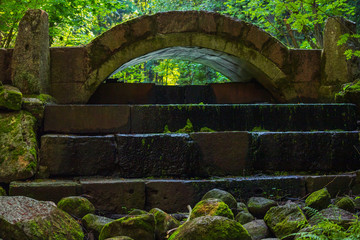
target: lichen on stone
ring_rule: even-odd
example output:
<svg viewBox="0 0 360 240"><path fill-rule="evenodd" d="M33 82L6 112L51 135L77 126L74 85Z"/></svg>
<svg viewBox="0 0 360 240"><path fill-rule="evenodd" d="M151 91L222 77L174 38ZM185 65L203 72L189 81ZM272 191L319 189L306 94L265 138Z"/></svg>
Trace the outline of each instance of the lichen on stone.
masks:
<svg viewBox="0 0 360 240"><path fill-rule="evenodd" d="M195 206L191 213L190 218L191 219L192 219L203 216L221 216L226 217L230 219L234 219L234 216L230 208L223 201L219 199L210 198L201 201L195 205Z"/></svg>

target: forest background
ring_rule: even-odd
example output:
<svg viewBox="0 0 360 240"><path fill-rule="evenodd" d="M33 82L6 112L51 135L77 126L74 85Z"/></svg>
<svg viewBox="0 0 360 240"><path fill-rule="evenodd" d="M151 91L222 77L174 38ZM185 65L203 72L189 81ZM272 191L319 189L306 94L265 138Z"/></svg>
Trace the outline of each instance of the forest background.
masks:
<svg viewBox="0 0 360 240"><path fill-rule="evenodd" d="M73 0L0 0L0 47L5 48L14 47L19 22L27 9L41 9L49 13L50 43L51 47L62 46L77 46L89 43L94 38L117 24L127 21L145 14L153 14L158 12L178 10L196 10L213 11L255 24L274 36L289 48L318 49L323 48L323 31L326 19L331 16L340 16L358 23L358 32L360 32L360 0L183 0ZM151 60L128 68L111 76L122 82L142 82L166 85L189 85L226 82L231 81L216 70L201 64L177 59L164 59L162 60ZM337 44L342 44L354 38L360 38L359 34L344 34ZM348 58L359 56L359 52L348 50L344 53Z"/></svg>

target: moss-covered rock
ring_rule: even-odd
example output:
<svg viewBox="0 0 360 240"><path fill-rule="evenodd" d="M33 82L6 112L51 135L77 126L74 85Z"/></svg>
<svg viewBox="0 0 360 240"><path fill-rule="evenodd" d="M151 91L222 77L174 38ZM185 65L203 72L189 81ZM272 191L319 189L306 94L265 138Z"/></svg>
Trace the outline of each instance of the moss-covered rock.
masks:
<svg viewBox="0 0 360 240"><path fill-rule="evenodd" d="M0 185L0 196L6 196L7 195L5 189L3 189Z"/></svg>
<svg viewBox="0 0 360 240"><path fill-rule="evenodd" d="M219 199L221 200L229 206L229 208L234 209L238 208L237 207L237 202L233 195L232 196L229 192L218 189L213 189L209 191L202 197L202 201L203 200L211 198Z"/></svg>
<svg viewBox="0 0 360 240"><path fill-rule="evenodd" d="M253 221L252 221L243 225L243 226L248 232L252 238L252 240L260 240L270 236L270 231L267 226L265 222L262 220L255 220Z"/></svg>
<svg viewBox="0 0 360 240"><path fill-rule="evenodd" d="M102 229L106 224L107 224L114 220L112 219L92 214L87 214L82 218L82 222L87 231L90 232L94 233L95 237L98 238Z"/></svg>
<svg viewBox="0 0 360 240"><path fill-rule="evenodd" d="M236 215L235 220L241 224L245 224L254 220L255 220L254 216L250 213L246 211L241 211Z"/></svg>
<svg viewBox="0 0 360 240"><path fill-rule="evenodd" d="M130 216L118 219L111 222L105 225L100 233L99 240L103 240L107 238L118 236L128 236L134 239L149 240L155 240L155 220L153 214L145 214L143 215L138 215Z"/></svg>
<svg viewBox="0 0 360 240"><path fill-rule="evenodd" d="M307 197L305 201L306 206L319 210L321 210L327 208L331 202L331 198L330 194L326 188L324 188L314 192Z"/></svg>
<svg viewBox="0 0 360 240"><path fill-rule="evenodd" d="M258 218L263 218L268 210L272 207L277 205L277 203L273 200L261 197L253 197L249 199L247 204L249 212Z"/></svg>
<svg viewBox="0 0 360 240"><path fill-rule="evenodd" d="M39 124L41 123L44 116L45 105L55 103L56 101L52 96L45 94L41 94L37 95L28 95L23 97L22 109L29 112L37 119Z"/></svg>
<svg viewBox="0 0 360 240"><path fill-rule="evenodd" d="M116 236L118 237L113 237L105 239L106 240L133 240L135 239L125 236Z"/></svg>
<svg viewBox="0 0 360 240"><path fill-rule="evenodd" d="M190 219L193 219L199 217L208 215L209 216L221 216L226 217L230 219L234 219L234 216L230 208L224 202L219 199L210 199L212 198L203 200L196 204L190 215Z"/></svg>
<svg viewBox="0 0 360 240"><path fill-rule="evenodd" d="M0 182L9 182L17 180L20 180L32 177L35 173L37 168L37 153L36 124L36 119L30 114L24 111L8 113L0 112Z"/></svg>
<svg viewBox="0 0 360 240"><path fill-rule="evenodd" d="M342 209L350 212L353 213L355 212L355 204L353 200L349 197L343 197L341 198L337 201L336 201L335 205L340 208Z"/></svg>
<svg viewBox="0 0 360 240"><path fill-rule="evenodd" d="M181 226L170 236L169 240L232 240L251 240L250 236L246 229L239 223L233 220L229 219L225 217L217 216L202 216L204 217L199 217L187 222Z"/></svg>
<svg viewBox="0 0 360 240"><path fill-rule="evenodd" d="M149 213L145 211L140 209L132 209L134 210L130 211L128 215L139 215L145 214Z"/></svg>
<svg viewBox="0 0 360 240"><path fill-rule="evenodd" d="M359 107L360 107L360 79L358 79L353 82L345 84L342 86L342 90L339 93L335 94L335 101L338 102L354 103L355 104Z"/></svg>
<svg viewBox="0 0 360 240"><path fill-rule="evenodd" d="M81 240L85 237L79 224L68 214L57 208L53 202L38 201L33 199L21 196L12 197L6 196L4 197L0 197L0 236L5 239L25 239L48 240Z"/></svg>
<svg viewBox="0 0 360 240"><path fill-rule="evenodd" d="M241 202L237 202L237 210L238 212L245 211L249 212L247 207L245 203Z"/></svg>
<svg viewBox="0 0 360 240"><path fill-rule="evenodd" d="M148 212L154 215L156 225L155 226L156 239L165 239L165 238L167 235L167 231L176 228L180 226L180 222L165 212L160 209L156 208L152 209Z"/></svg>
<svg viewBox="0 0 360 240"><path fill-rule="evenodd" d="M285 238L284 237L290 234L298 232L301 228L301 226L307 223L306 217L300 208L294 203L289 203L282 206L272 207L266 214L264 218L265 222L270 229L275 235L277 237L281 239L293 239L293 237Z"/></svg>
<svg viewBox="0 0 360 240"><path fill-rule="evenodd" d="M78 218L82 218L86 215L90 213L92 214L95 212L95 208L93 204L87 199L83 197L77 196L70 196L72 197L67 197L63 198L59 201L57 205L58 207L59 208L73 216L77 217Z"/></svg>
<svg viewBox="0 0 360 240"><path fill-rule="evenodd" d="M355 219L355 215L345 210L341 209L337 207L331 207L324 209L319 212L320 218L316 215L315 215L308 220L311 225L318 224L320 220L321 221L322 218L325 218L334 223L347 229Z"/></svg>
<svg viewBox="0 0 360 240"><path fill-rule="evenodd" d="M22 94L17 88L7 85L3 85L5 86L0 85L0 108L6 109L9 110L20 110L22 105Z"/></svg>

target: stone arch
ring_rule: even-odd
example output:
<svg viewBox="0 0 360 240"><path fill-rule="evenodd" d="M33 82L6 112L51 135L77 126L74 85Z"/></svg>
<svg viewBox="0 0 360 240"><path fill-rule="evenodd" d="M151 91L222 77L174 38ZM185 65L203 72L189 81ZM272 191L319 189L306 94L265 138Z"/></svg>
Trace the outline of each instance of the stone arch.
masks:
<svg viewBox="0 0 360 240"><path fill-rule="evenodd" d="M216 13L199 11L175 11L159 13L148 16L143 16L116 26L98 37L86 46L89 58L89 73L86 81L83 86L84 98L89 99L103 80L120 67L124 67L148 60L165 56L169 58L179 58L187 60L186 56L180 56L182 51L193 52L192 60L211 66L225 75L230 77L231 81L248 81L254 78L269 91L278 102L285 102L293 98L296 94L289 81L291 67L288 60L290 51L281 43L270 35L254 25ZM198 59L196 54L201 55Z"/></svg>

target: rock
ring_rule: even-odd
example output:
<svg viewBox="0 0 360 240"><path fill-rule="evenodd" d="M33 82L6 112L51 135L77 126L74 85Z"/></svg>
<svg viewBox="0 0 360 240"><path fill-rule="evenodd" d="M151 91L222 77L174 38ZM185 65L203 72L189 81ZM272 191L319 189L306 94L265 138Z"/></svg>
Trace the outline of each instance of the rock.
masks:
<svg viewBox="0 0 360 240"><path fill-rule="evenodd" d="M326 188L324 188L314 192L307 197L305 201L306 206L319 210L321 210L328 207L328 206L331 202L331 197L329 193Z"/></svg>
<svg viewBox="0 0 360 240"><path fill-rule="evenodd" d="M31 239L46 240L50 239L65 240L83 240L84 235L80 226L70 215L57 208L53 202L39 201L29 198L21 196L12 197L6 196L4 197L0 197L0 236L5 239Z"/></svg>
<svg viewBox="0 0 360 240"><path fill-rule="evenodd" d="M233 220L229 219L225 217L217 216L202 216L204 217L199 217L187 222L181 226L170 236L169 240L226 240L251 240L250 236L246 229L239 223Z"/></svg>
<svg viewBox="0 0 360 240"><path fill-rule="evenodd" d="M254 220L255 219L253 215L250 213L246 211L241 211L236 215L235 220L241 224L245 224Z"/></svg>
<svg viewBox="0 0 360 240"><path fill-rule="evenodd" d="M353 220L354 222L355 217L353 214L345 210L335 207L331 207L322 210L319 212L320 216L321 216L345 228L346 230L350 225ZM320 219L315 215L309 219L309 223L312 225L317 224Z"/></svg>
<svg viewBox="0 0 360 240"><path fill-rule="evenodd" d="M3 189L0 185L0 196L6 196L7 195L5 189Z"/></svg>
<svg viewBox="0 0 360 240"><path fill-rule="evenodd" d="M275 201L266 198L260 197L251 197L248 201L247 205L250 213L254 215L255 217L259 218L263 218L268 210L272 207L277 205Z"/></svg>
<svg viewBox="0 0 360 240"><path fill-rule="evenodd" d="M236 209L237 207L237 202L233 195L232 195L228 192L218 189L215 188L206 193L202 198L202 200L213 198L222 200L224 203L228 205L230 209Z"/></svg>
<svg viewBox="0 0 360 240"><path fill-rule="evenodd" d="M79 218L83 218L86 214L93 213L95 212L95 208L93 204L87 199L83 197L77 196L70 196L72 197L67 197L63 198L58 202L57 206L64 211L75 217Z"/></svg>
<svg viewBox="0 0 360 240"><path fill-rule="evenodd" d="M353 213L355 212L355 204L353 200L349 197L344 197L340 199L334 204L338 207L342 209L350 212Z"/></svg>
<svg viewBox="0 0 360 240"><path fill-rule="evenodd" d="M92 214L87 214L82 218L82 222L84 226L88 232L92 232L95 234L96 238L98 238L102 229L106 224L107 224L114 220L112 219Z"/></svg>
<svg viewBox="0 0 360 240"><path fill-rule="evenodd" d="M155 224L156 222L155 229L156 239L160 239L158 240L164 239L167 235L167 231L176 228L180 226L180 222L171 216L160 209L156 208L152 209L151 209L149 213L153 214L155 219Z"/></svg>
<svg viewBox="0 0 360 240"><path fill-rule="evenodd" d="M99 240L103 240L110 237L121 236L128 236L136 240L155 240L155 220L153 215L149 214L140 215L130 216L118 219L111 222L105 225L101 231L99 238Z"/></svg>
<svg viewBox="0 0 360 240"><path fill-rule="evenodd" d="M300 208L294 203L288 203L282 206L273 207L265 214L264 220L267 225L270 229L275 235L277 237L281 239L286 236L290 234L298 232L301 228L300 224L307 223L306 217Z"/></svg>
<svg viewBox="0 0 360 240"><path fill-rule="evenodd" d="M2 86L0 83L0 108L6 109L9 110L20 110L22 105L22 94L17 88L7 85Z"/></svg>
<svg viewBox="0 0 360 240"><path fill-rule="evenodd" d="M107 240L133 240L135 239L125 236L117 236L119 237L115 237L104 239Z"/></svg>
<svg viewBox="0 0 360 240"><path fill-rule="evenodd" d="M234 216L230 208L222 201L218 199L205 199L207 200L203 200L196 204L191 213L190 218L191 219L193 219L199 217L208 215L209 216L221 216L226 217L230 219L234 219Z"/></svg>
<svg viewBox="0 0 360 240"><path fill-rule="evenodd" d="M30 178L35 174L37 167L37 151L36 128L36 119L30 114L24 111L12 113L4 113L0 112L0 182L4 182L8 183L12 181Z"/></svg>
<svg viewBox="0 0 360 240"><path fill-rule="evenodd" d="M145 211L140 209L135 209L131 211L128 215L138 215L147 214L149 213Z"/></svg>
<svg viewBox="0 0 360 240"><path fill-rule="evenodd" d="M245 211L249 212L248 211L248 209L245 203L241 202L238 202L237 204L237 208L238 212Z"/></svg>
<svg viewBox="0 0 360 240"><path fill-rule="evenodd" d="M264 238L269 237L270 233L270 232L266 224L263 220L256 220L252 221L243 225L243 226L248 232L252 238L252 240L260 240Z"/></svg>
<svg viewBox="0 0 360 240"><path fill-rule="evenodd" d="M49 90L50 80L50 61L49 38L48 14L41 10L30 10L25 13L24 17L20 21L11 64L13 84L21 90L25 94L30 94L45 93Z"/></svg>
<svg viewBox="0 0 360 240"><path fill-rule="evenodd" d="M353 199L355 207L356 210L360 210L360 197L355 197L354 201Z"/></svg>

